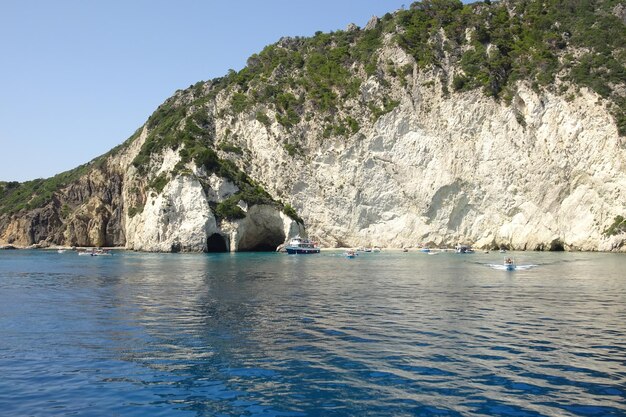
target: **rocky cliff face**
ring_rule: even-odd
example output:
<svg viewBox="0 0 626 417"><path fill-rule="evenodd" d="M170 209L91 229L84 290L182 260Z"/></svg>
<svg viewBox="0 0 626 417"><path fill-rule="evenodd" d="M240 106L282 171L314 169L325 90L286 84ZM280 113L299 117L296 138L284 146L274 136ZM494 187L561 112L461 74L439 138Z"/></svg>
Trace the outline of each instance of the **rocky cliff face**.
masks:
<svg viewBox="0 0 626 417"><path fill-rule="evenodd" d="M122 220L124 207L121 194L123 179L120 168L109 163L89 172L74 182L61 188L44 206L30 210L23 210L18 213L9 215L5 214L0 216L0 242L20 246L27 246L52 243L74 246L124 246L125 238Z"/></svg>
<svg viewBox="0 0 626 417"><path fill-rule="evenodd" d="M626 232L605 233L616 217L626 214L626 145L614 105L626 90L623 84L612 84L612 95L602 95L590 88L573 83L566 73L566 65L548 86L528 79L501 84L502 72L492 71L488 90L467 87L473 69L450 48L450 32L442 29L431 33L430 41L437 65L422 63L425 58L396 40L409 30L384 33L394 18L373 19L363 31L353 25L339 38L283 39L260 56L252 56L247 68L224 79L200 83L176 94L160 107L140 131L116 151L94 162L91 168L57 189L45 204L0 214L0 242L25 246L38 243L91 246L124 246L129 249L152 251L272 250L292 236L305 232L295 213L303 219L309 234L326 246L361 246L402 247L419 245L497 247L527 250L626 250ZM488 60L506 50L504 46L474 39L479 28L467 28L456 41L458 54L483 49ZM340 45L348 39L355 51L375 43L375 54L364 54L366 61L345 62L351 55ZM316 74L341 75L335 85L315 78ZM570 52L559 44L555 53L558 60L568 61ZM407 13L397 16L396 23L415 17ZM345 67L332 65L337 54ZM476 14L488 6L480 5L474 9ZM496 96L506 88L507 98Z"/></svg>
<svg viewBox="0 0 626 417"><path fill-rule="evenodd" d="M350 137L318 141L311 137L302 143L303 156L291 157L280 144L282 133L276 124L267 130L257 121L241 121L229 126L253 156L252 171L255 178L268 185L274 194L286 196L306 221L309 232L327 246L367 246L398 247L422 244L450 246L466 242L480 247L505 246L516 249L610 250L622 244L623 238L605 238L602 233L618 214L626 212L626 150L600 98L585 89L573 100L547 92L537 92L520 83L512 104L507 105L486 97L479 91L443 96L439 85L429 85L430 75L415 72L410 83L412 87L399 96L400 105L369 127ZM371 79L360 92L364 95L373 94L381 86Z"/></svg>
<svg viewBox="0 0 626 417"><path fill-rule="evenodd" d="M287 216L274 204L248 206L243 202L239 203L246 214L245 218L230 221L217 219L211 206L232 196L240 190L229 180L196 168L171 179L159 193L147 189L145 177L131 165L148 133L144 128L142 133L119 153L106 158L101 165L68 186L60 189L44 207L0 217L0 243L23 247L56 245L75 246L110 246L145 251L178 252L274 250L291 237L305 233L303 225ZM181 158L175 153L167 149L153 175L169 171Z"/></svg>

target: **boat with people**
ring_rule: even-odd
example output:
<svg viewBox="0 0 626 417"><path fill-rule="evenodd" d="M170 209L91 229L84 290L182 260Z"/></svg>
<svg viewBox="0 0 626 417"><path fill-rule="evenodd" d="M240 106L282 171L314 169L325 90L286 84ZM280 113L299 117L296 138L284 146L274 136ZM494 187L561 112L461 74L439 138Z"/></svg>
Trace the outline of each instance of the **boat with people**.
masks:
<svg viewBox="0 0 626 417"><path fill-rule="evenodd" d="M92 248L91 250L84 250L78 251L78 255L83 256L111 256L111 254L109 250Z"/></svg>
<svg viewBox="0 0 626 417"><path fill-rule="evenodd" d="M355 258L357 255L357 254L354 250L350 249L345 252L345 254L346 258L351 259Z"/></svg>
<svg viewBox="0 0 626 417"><path fill-rule="evenodd" d="M309 254L320 253L320 249L315 242L308 240L310 239L299 237L301 236L296 236L290 240L288 245L285 248L288 254Z"/></svg>
<svg viewBox="0 0 626 417"><path fill-rule="evenodd" d="M474 253L474 251L470 246L462 245L458 245L456 248L456 252L458 253L465 254L469 254Z"/></svg>
<svg viewBox="0 0 626 417"><path fill-rule="evenodd" d="M512 258L508 257L504 259L504 266L507 271L511 271L515 270L516 266L514 261Z"/></svg>

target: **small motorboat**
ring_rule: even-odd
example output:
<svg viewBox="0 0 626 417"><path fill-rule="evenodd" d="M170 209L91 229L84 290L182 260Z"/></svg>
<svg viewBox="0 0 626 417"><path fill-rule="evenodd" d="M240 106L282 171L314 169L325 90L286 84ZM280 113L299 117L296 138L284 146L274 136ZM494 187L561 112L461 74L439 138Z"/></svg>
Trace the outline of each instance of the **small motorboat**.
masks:
<svg viewBox="0 0 626 417"><path fill-rule="evenodd" d="M515 270L516 266L513 259L509 257L507 257L506 259L505 257L504 264L505 268L507 271L511 271Z"/></svg>
<svg viewBox="0 0 626 417"><path fill-rule="evenodd" d="M347 250L345 253L346 258L351 259L355 258L357 255L357 254L354 250L350 249L351 250Z"/></svg>
<svg viewBox="0 0 626 417"><path fill-rule="evenodd" d="M470 254L474 253L474 251L470 246L462 245L458 245L456 248L456 252L462 254Z"/></svg>

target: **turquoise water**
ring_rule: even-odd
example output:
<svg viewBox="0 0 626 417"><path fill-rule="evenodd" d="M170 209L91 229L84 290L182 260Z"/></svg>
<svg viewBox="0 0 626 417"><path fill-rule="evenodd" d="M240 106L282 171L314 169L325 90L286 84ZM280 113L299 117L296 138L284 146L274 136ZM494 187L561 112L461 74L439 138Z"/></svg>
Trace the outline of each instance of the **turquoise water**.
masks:
<svg viewBox="0 0 626 417"><path fill-rule="evenodd" d="M512 272L499 270L501 253L464 255L388 252L365 254L347 260L340 252L305 256L266 253L212 254L150 254L119 252L109 257L89 257L43 251L0 251L0 416L284 416L589 416L626 415L626 256L617 254L553 253L515 253L516 262L529 268Z"/></svg>

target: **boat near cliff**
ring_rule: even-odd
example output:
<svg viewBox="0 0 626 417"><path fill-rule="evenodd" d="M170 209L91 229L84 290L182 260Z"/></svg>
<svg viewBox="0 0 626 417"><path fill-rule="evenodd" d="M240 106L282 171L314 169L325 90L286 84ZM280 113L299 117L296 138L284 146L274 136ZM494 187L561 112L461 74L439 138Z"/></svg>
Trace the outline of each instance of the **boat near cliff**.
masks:
<svg viewBox="0 0 626 417"><path fill-rule="evenodd" d="M462 245L458 245L456 248L456 252L458 253L465 254L469 254L474 253L474 251L470 246Z"/></svg>
<svg viewBox="0 0 626 417"><path fill-rule="evenodd" d="M504 266L507 271L512 271L516 269L516 267L515 263L513 259L509 257L504 260Z"/></svg>
<svg viewBox="0 0 626 417"><path fill-rule="evenodd" d="M92 249L90 250L86 250L78 251L78 255L83 256L111 256L111 254L109 250L103 249Z"/></svg>
<svg viewBox="0 0 626 417"><path fill-rule="evenodd" d="M292 238L289 243L285 248L288 254L309 254L320 253L320 248L313 242L308 239L297 236Z"/></svg>

